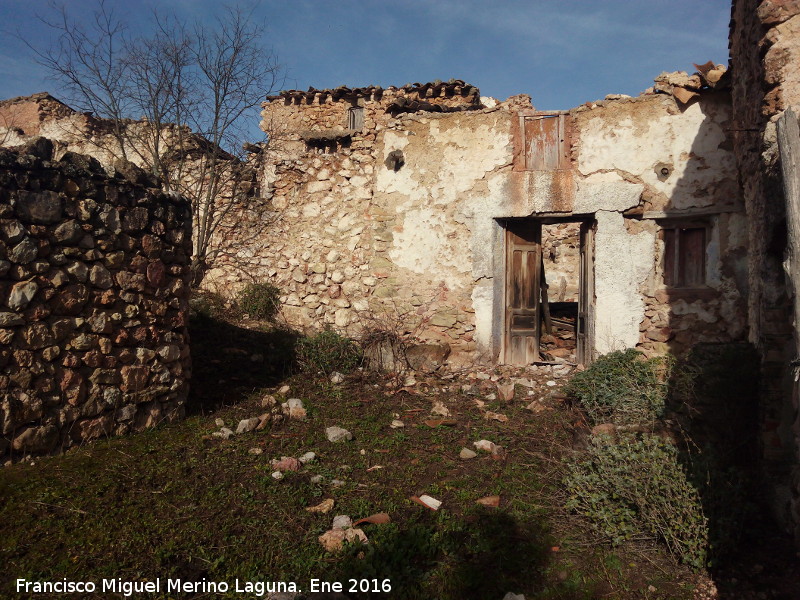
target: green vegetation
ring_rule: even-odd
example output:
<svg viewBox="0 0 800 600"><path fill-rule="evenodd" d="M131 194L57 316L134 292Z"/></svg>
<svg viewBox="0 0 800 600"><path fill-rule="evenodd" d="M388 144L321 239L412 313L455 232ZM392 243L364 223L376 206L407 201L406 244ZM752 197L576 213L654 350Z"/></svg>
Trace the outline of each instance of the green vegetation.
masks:
<svg viewBox="0 0 800 600"><path fill-rule="evenodd" d="M360 365L363 359L361 349L354 341L331 330L325 330L316 334L300 339L297 346L297 357L300 368L313 374L321 371L327 375L335 371L347 374L352 371Z"/></svg>
<svg viewBox="0 0 800 600"><path fill-rule="evenodd" d="M659 436L645 434L640 436L626 435L616 444L605 436L593 437L585 457L572 461L565 481L568 497L566 507L587 518L595 530L615 544L647 536L663 540L670 551L684 562L696 568L703 568L706 564L708 541L708 528L698 492L688 481L675 447L664 442Z"/></svg>
<svg viewBox="0 0 800 600"><path fill-rule="evenodd" d="M249 283L241 290L237 296L237 302L242 311L247 314L252 318L260 319L272 322L280 310L280 289L273 285L268 283Z"/></svg>
<svg viewBox="0 0 800 600"><path fill-rule="evenodd" d="M624 351L616 351L600 357L586 370L573 376L564 389L567 396L578 400L593 424L605 423L630 424L652 422L663 414L667 392L667 385L659 378L658 367L663 363L656 359L645 359L637 350L629 349Z"/></svg>

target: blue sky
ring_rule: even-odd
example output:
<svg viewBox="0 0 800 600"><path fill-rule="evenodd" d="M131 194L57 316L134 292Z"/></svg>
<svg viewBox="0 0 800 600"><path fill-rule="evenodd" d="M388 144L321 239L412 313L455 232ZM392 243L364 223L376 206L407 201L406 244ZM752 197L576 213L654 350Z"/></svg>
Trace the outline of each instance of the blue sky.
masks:
<svg viewBox="0 0 800 600"><path fill-rule="evenodd" d="M662 71L694 70L692 63L714 62L727 64L727 32L731 4L724 0L493 0L261 0L253 13L267 23L266 41L285 68L284 88L355 86L373 84L385 86L457 78L478 86L483 94L503 99L518 93L530 94L537 109L567 109L612 93L637 94L652 84L652 79ZM17 31L33 44L46 45L52 33L34 17L48 12L46 0L0 0L0 99L48 90L58 97L58 89L34 61L25 45L7 32ZM221 8L221 0L108 0L107 4L132 21L133 30L144 25L151 8L171 9L185 21L208 18ZM95 0L66 0L66 5L73 15L91 14Z"/></svg>

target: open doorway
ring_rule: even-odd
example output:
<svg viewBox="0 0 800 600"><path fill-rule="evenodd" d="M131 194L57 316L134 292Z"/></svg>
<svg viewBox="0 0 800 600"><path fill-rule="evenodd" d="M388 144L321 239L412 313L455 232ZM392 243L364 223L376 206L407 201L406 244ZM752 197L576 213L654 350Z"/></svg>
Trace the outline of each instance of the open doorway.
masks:
<svg viewBox="0 0 800 600"><path fill-rule="evenodd" d="M593 279L593 229L591 221L559 218L527 218L504 220L506 256L505 329L503 349L503 363L520 365L543 364L586 364L592 361L594 300Z"/></svg>

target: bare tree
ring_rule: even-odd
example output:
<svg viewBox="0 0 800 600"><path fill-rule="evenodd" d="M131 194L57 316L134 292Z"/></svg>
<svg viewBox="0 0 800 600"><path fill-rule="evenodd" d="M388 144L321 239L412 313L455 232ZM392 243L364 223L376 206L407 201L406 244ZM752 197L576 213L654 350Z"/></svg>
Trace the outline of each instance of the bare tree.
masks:
<svg viewBox="0 0 800 600"><path fill-rule="evenodd" d="M131 36L130 29L103 1L99 0L95 13L87 23L74 21L63 6L56 11L58 17L41 20L59 34L56 43L42 51L28 44L38 60L62 86L68 101L81 111L86 111L111 122L112 147L105 148L112 156L133 161L160 178L165 189L186 196L192 203L194 223L193 262L197 282L216 255L214 236L224 219L253 193L253 174L242 153L246 132L245 120L277 84L281 71L273 52L262 45L264 26L253 22L252 12L229 6L211 24L198 22L187 28L173 14L153 13L151 36Z"/></svg>

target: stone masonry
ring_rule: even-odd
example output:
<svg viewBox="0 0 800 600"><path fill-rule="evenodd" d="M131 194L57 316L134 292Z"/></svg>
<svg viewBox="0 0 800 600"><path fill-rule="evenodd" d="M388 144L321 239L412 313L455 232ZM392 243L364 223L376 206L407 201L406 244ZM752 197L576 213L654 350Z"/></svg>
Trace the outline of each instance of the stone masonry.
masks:
<svg viewBox="0 0 800 600"><path fill-rule="evenodd" d="M130 164L110 176L95 159L69 152L58 161L52 161L53 144L42 137L14 150L0 149L0 429L0 453L15 459L28 454L55 452L89 439L140 430L181 416L188 389L190 362L187 331L188 297L188 263L191 250L191 224L189 207L182 199L164 195L144 172Z"/></svg>

